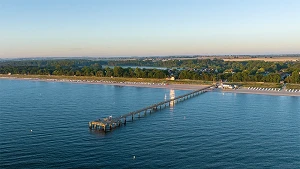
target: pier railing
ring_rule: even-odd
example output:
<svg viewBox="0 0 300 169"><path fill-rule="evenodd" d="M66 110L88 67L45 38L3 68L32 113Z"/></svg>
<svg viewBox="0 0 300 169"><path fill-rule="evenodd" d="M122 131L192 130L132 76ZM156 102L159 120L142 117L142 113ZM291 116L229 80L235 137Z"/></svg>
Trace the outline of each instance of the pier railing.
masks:
<svg viewBox="0 0 300 169"><path fill-rule="evenodd" d="M137 114L139 118L143 112L144 113L144 117L147 113L147 112L151 114L153 111L157 111L167 107L168 106L169 106L173 103L175 103L183 101L198 95L204 93L209 90L213 86L208 86L191 92L168 100L157 103L141 109L122 115L118 117L113 118L110 116L106 118L100 119L93 121L89 122L89 128L93 130L102 130L105 132L110 131L114 128L119 127L122 125L126 125L127 119L130 118L132 122Z"/></svg>

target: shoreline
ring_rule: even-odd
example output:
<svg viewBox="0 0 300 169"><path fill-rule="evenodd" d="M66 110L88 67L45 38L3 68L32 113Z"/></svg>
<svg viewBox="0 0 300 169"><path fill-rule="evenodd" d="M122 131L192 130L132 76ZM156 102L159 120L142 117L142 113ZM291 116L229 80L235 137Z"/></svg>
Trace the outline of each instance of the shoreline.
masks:
<svg viewBox="0 0 300 169"><path fill-rule="evenodd" d="M230 90L220 90L220 92L225 93L230 93L247 94L254 94L263 95L280 96L291 96L300 97L300 92L290 92L282 90L280 91L265 91L251 90L244 88L240 88L242 89Z"/></svg>
<svg viewBox="0 0 300 169"><path fill-rule="evenodd" d="M162 83L140 82L119 82L115 81L99 80L81 80L59 79L53 79L33 78L29 78L9 77L0 77L0 81L1 79L22 80L38 81L49 82L61 82L65 83L84 84L89 84L108 85L122 87L135 87L156 88L164 89L183 90L197 90L208 86L210 85L206 85L184 84L170 84ZM250 90L246 88L239 88L241 89L237 89L233 90L234 89L223 90L215 89L216 92L226 93L230 93L251 94L268 95L275 96L291 96L300 97L300 92L290 92L282 90L280 91L268 91L254 90Z"/></svg>
<svg viewBox="0 0 300 169"><path fill-rule="evenodd" d="M198 90L208 86L211 86L209 85L204 85L184 84L172 84L160 83L140 82L119 82L115 81L95 80L79 80L59 79L48 79L32 78L28 78L8 77L0 77L0 81L2 79L21 80L39 81L50 82L62 82L66 83L83 84L89 84L108 85L122 87L137 87L156 88L166 89L181 90Z"/></svg>

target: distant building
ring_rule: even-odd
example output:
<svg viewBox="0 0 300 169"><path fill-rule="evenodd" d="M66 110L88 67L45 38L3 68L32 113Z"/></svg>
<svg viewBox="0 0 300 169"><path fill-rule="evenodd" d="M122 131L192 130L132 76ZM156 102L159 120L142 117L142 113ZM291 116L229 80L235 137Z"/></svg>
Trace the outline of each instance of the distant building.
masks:
<svg viewBox="0 0 300 169"><path fill-rule="evenodd" d="M225 73L230 73L234 74L235 72L234 73L233 69L228 69L223 72Z"/></svg>
<svg viewBox="0 0 300 169"><path fill-rule="evenodd" d="M171 78L166 78L166 80L175 80L175 77L169 77Z"/></svg>
<svg viewBox="0 0 300 169"><path fill-rule="evenodd" d="M225 89L233 89L237 88L237 85L225 84L221 83L218 87L218 88Z"/></svg>
<svg viewBox="0 0 300 169"><path fill-rule="evenodd" d="M225 84L222 85L223 89L233 89L234 88L233 85Z"/></svg>
<svg viewBox="0 0 300 169"><path fill-rule="evenodd" d="M291 75L292 74L290 74L286 72L281 72L283 73L280 73L281 80L283 80L287 77Z"/></svg>

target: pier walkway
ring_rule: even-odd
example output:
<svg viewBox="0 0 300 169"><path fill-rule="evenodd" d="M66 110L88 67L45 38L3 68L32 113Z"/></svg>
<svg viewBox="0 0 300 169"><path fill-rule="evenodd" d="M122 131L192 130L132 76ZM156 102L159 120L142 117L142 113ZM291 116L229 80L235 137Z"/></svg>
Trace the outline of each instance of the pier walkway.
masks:
<svg viewBox="0 0 300 169"><path fill-rule="evenodd" d="M164 101L157 103L141 109L122 115L118 117L112 118L112 116L110 116L106 118L100 119L93 121L89 122L89 128L93 130L102 130L105 132L110 131L114 128L119 127L123 124L124 125L126 125L127 119L131 119L131 121L133 121L135 116L141 117L141 114L144 114L144 117L147 113L147 112L151 114L153 111L157 111L167 107L168 106L169 106L173 103L177 103L188 99L203 93L211 89L212 86L208 86L191 92L174 98Z"/></svg>

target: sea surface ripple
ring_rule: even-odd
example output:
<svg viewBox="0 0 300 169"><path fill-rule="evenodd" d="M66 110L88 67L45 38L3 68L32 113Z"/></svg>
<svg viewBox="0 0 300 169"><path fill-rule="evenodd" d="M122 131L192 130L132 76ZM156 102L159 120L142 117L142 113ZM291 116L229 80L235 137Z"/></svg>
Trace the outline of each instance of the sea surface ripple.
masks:
<svg viewBox="0 0 300 169"><path fill-rule="evenodd" d="M295 97L209 92L154 113L127 123L127 125L106 134L89 130L87 122L104 117L121 115L140 108L189 92L163 89L123 87L104 85L82 84L0 79L0 168L6 169L15 168L298 168L300 164L300 97Z"/></svg>

